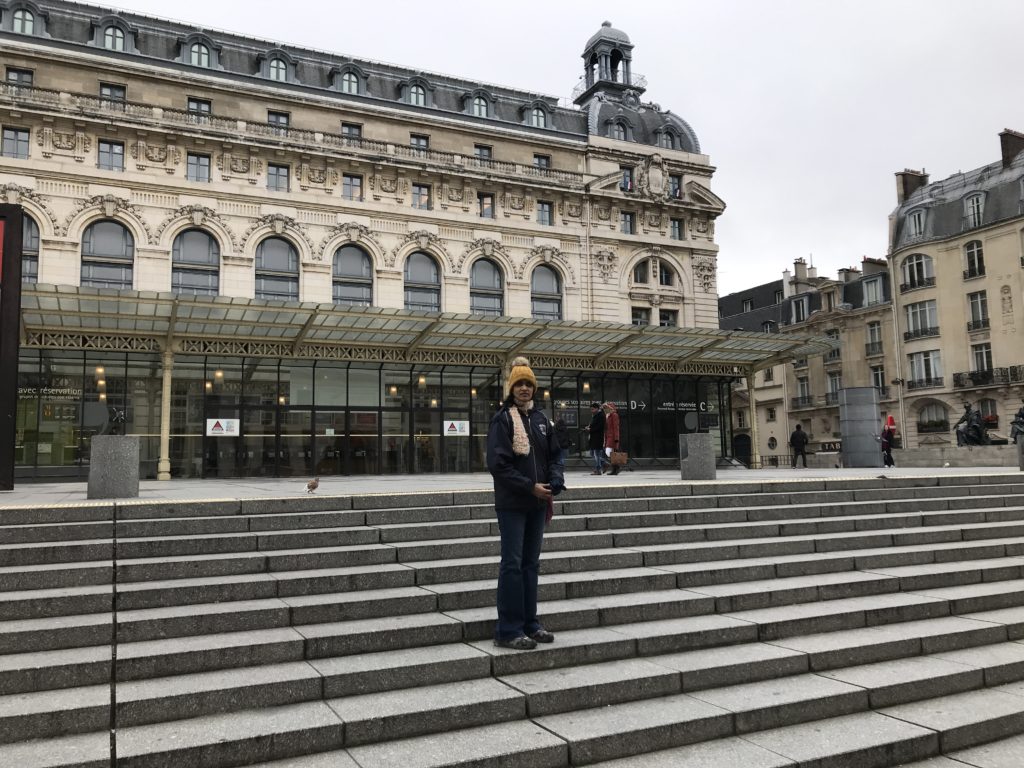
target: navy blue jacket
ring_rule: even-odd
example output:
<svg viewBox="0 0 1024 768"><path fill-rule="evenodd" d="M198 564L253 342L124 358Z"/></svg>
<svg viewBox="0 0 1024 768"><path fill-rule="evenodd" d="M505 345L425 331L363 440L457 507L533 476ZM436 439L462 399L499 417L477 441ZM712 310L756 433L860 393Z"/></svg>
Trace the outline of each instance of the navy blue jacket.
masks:
<svg viewBox="0 0 1024 768"><path fill-rule="evenodd" d="M522 414L514 407L501 407L491 420L488 431L487 448L487 466L494 479L496 509L526 511L534 508L543 510L546 506L546 500L536 498L532 493L535 483L550 483L553 491L560 492L564 487L563 469L558 462L560 450L551 424L541 410L533 410L528 413L530 428L528 432L532 451L526 456L515 455L512 448L513 418L523 418Z"/></svg>

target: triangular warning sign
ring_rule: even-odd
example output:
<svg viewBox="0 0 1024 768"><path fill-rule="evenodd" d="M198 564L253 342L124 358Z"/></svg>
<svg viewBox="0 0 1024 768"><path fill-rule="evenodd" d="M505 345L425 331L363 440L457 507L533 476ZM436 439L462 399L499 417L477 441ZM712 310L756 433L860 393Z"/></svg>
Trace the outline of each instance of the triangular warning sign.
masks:
<svg viewBox="0 0 1024 768"><path fill-rule="evenodd" d="M214 424L211 431L216 432L221 432L223 431L223 427L220 421L219 420L214 423Z"/></svg>
<svg viewBox="0 0 1024 768"><path fill-rule="evenodd" d="M450 432L457 432L458 430L456 425L455 422L449 422L448 424L447 431Z"/></svg>

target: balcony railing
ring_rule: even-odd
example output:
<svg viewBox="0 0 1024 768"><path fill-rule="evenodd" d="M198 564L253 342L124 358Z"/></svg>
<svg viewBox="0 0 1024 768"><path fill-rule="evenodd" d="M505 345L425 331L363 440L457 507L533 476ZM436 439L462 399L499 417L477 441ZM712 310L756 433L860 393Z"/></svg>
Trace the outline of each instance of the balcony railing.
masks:
<svg viewBox="0 0 1024 768"><path fill-rule="evenodd" d="M1005 385L1012 383L1018 383L1022 380L1020 366L1012 366L965 372L958 372L953 374L953 385L955 389L984 386ZM1015 372L1018 378L1014 381Z"/></svg>
<svg viewBox="0 0 1024 768"><path fill-rule="evenodd" d="M517 177L532 177L575 188L582 188L585 179L581 173L502 161L481 159L474 156L431 150L418 150L401 144L291 127L275 126L268 123L160 107L147 103L117 101L117 121L136 125L141 130L151 130L184 128L189 131L229 141L238 141L241 136L294 144L296 151L331 153L340 149L358 156L389 156L429 162L450 171L478 169L495 175ZM95 96L0 82L0 105L37 108L71 119L93 118L105 124L111 122L112 101Z"/></svg>
<svg viewBox="0 0 1024 768"><path fill-rule="evenodd" d="M931 287L935 285L935 276L930 276L928 277L913 279L909 282L900 284L900 292L903 293L922 288Z"/></svg>
<svg viewBox="0 0 1024 768"><path fill-rule="evenodd" d="M905 341L921 338L939 336L939 326L932 326L905 331L903 335Z"/></svg>
<svg viewBox="0 0 1024 768"><path fill-rule="evenodd" d="M811 394L806 396L800 396L791 398L793 408L803 408L812 407L814 404L814 398Z"/></svg>
<svg viewBox="0 0 1024 768"><path fill-rule="evenodd" d="M909 390L928 388L943 387L943 377L932 377L930 378L925 378L912 380L908 380L906 383Z"/></svg>
<svg viewBox="0 0 1024 768"><path fill-rule="evenodd" d="M917 425L917 430L918 434L948 432L950 428L949 421L929 421L927 422L919 422Z"/></svg>
<svg viewBox="0 0 1024 768"><path fill-rule="evenodd" d="M830 406L838 404L839 396L839 392L826 392L825 397L825 404Z"/></svg>
<svg viewBox="0 0 1024 768"><path fill-rule="evenodd" d="M794 368L806 368L808 364L806 358L797 359L793 360L792 364L793 364Z"/></svg>
<svg viewBox="0 0 1024 768"><path fill-rule="evenodd" d="M867 342L865 346L865 352L867 356L875 356L883 354L883 343L879 340L874 342Z"/></svg>
<svg viewBox="0 0 1024 768"><path fill-rule="evenodd" d="M833 349L828 352L825 357L825 362L829 363L832 362L837 362L841 360L841 351L838 349Z"/></svg>
<svg viewBox="0 0 1024 768"><path fill-rule="evenodd" d="M966 280L982 277L986 274L984 266L980 266L963 270L963 279Z"/></svg>
<svg viewBox="0 0 1024 768"><path fill-rule="evenodd" d="M968 332L988 329L990 326L990 318L983 318L976 320L972 320L967 323L967 328Z"/></svg>
<svg viewBox="0 0 1024 768"><path fill-rule="evenodd" d="M887 400L891 399L889 388L884 386L882 387L877 387L875 388L878 394L879 400Z"/></svg>

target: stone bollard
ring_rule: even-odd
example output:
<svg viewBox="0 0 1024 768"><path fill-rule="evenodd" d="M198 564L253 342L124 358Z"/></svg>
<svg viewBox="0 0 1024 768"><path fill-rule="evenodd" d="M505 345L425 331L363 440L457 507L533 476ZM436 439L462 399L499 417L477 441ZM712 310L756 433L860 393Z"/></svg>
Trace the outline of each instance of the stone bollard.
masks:
<svg viewBox="0 0 1024 768"><path fill-rule="evenodd" d="M139 498L139 472L140 440L138 436L109 435L98 435L91 438L90 447L90 460L87 499Z"/></svg>
<svg viewBox="0 0 1024 768"><path fill-rule="evenodd" d="M711 433L689 433L679 435L679 455L681 476L682 480L711 480L716 479L716 464Z"/></svg>

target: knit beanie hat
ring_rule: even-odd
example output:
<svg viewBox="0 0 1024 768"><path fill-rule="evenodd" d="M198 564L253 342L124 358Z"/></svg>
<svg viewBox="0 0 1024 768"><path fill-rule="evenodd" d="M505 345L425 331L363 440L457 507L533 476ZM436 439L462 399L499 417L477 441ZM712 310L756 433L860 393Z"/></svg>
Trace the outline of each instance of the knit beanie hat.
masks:
<svg viewBox="0 0 1024 768"><path fill-rule="evenodd" d="M513 359L511 369L508 380L508 389L510 394L515 383L524 380L529 381L536 389L537 383L536 377L530 367L529 360L525 357L519 356Z"/></svg>

